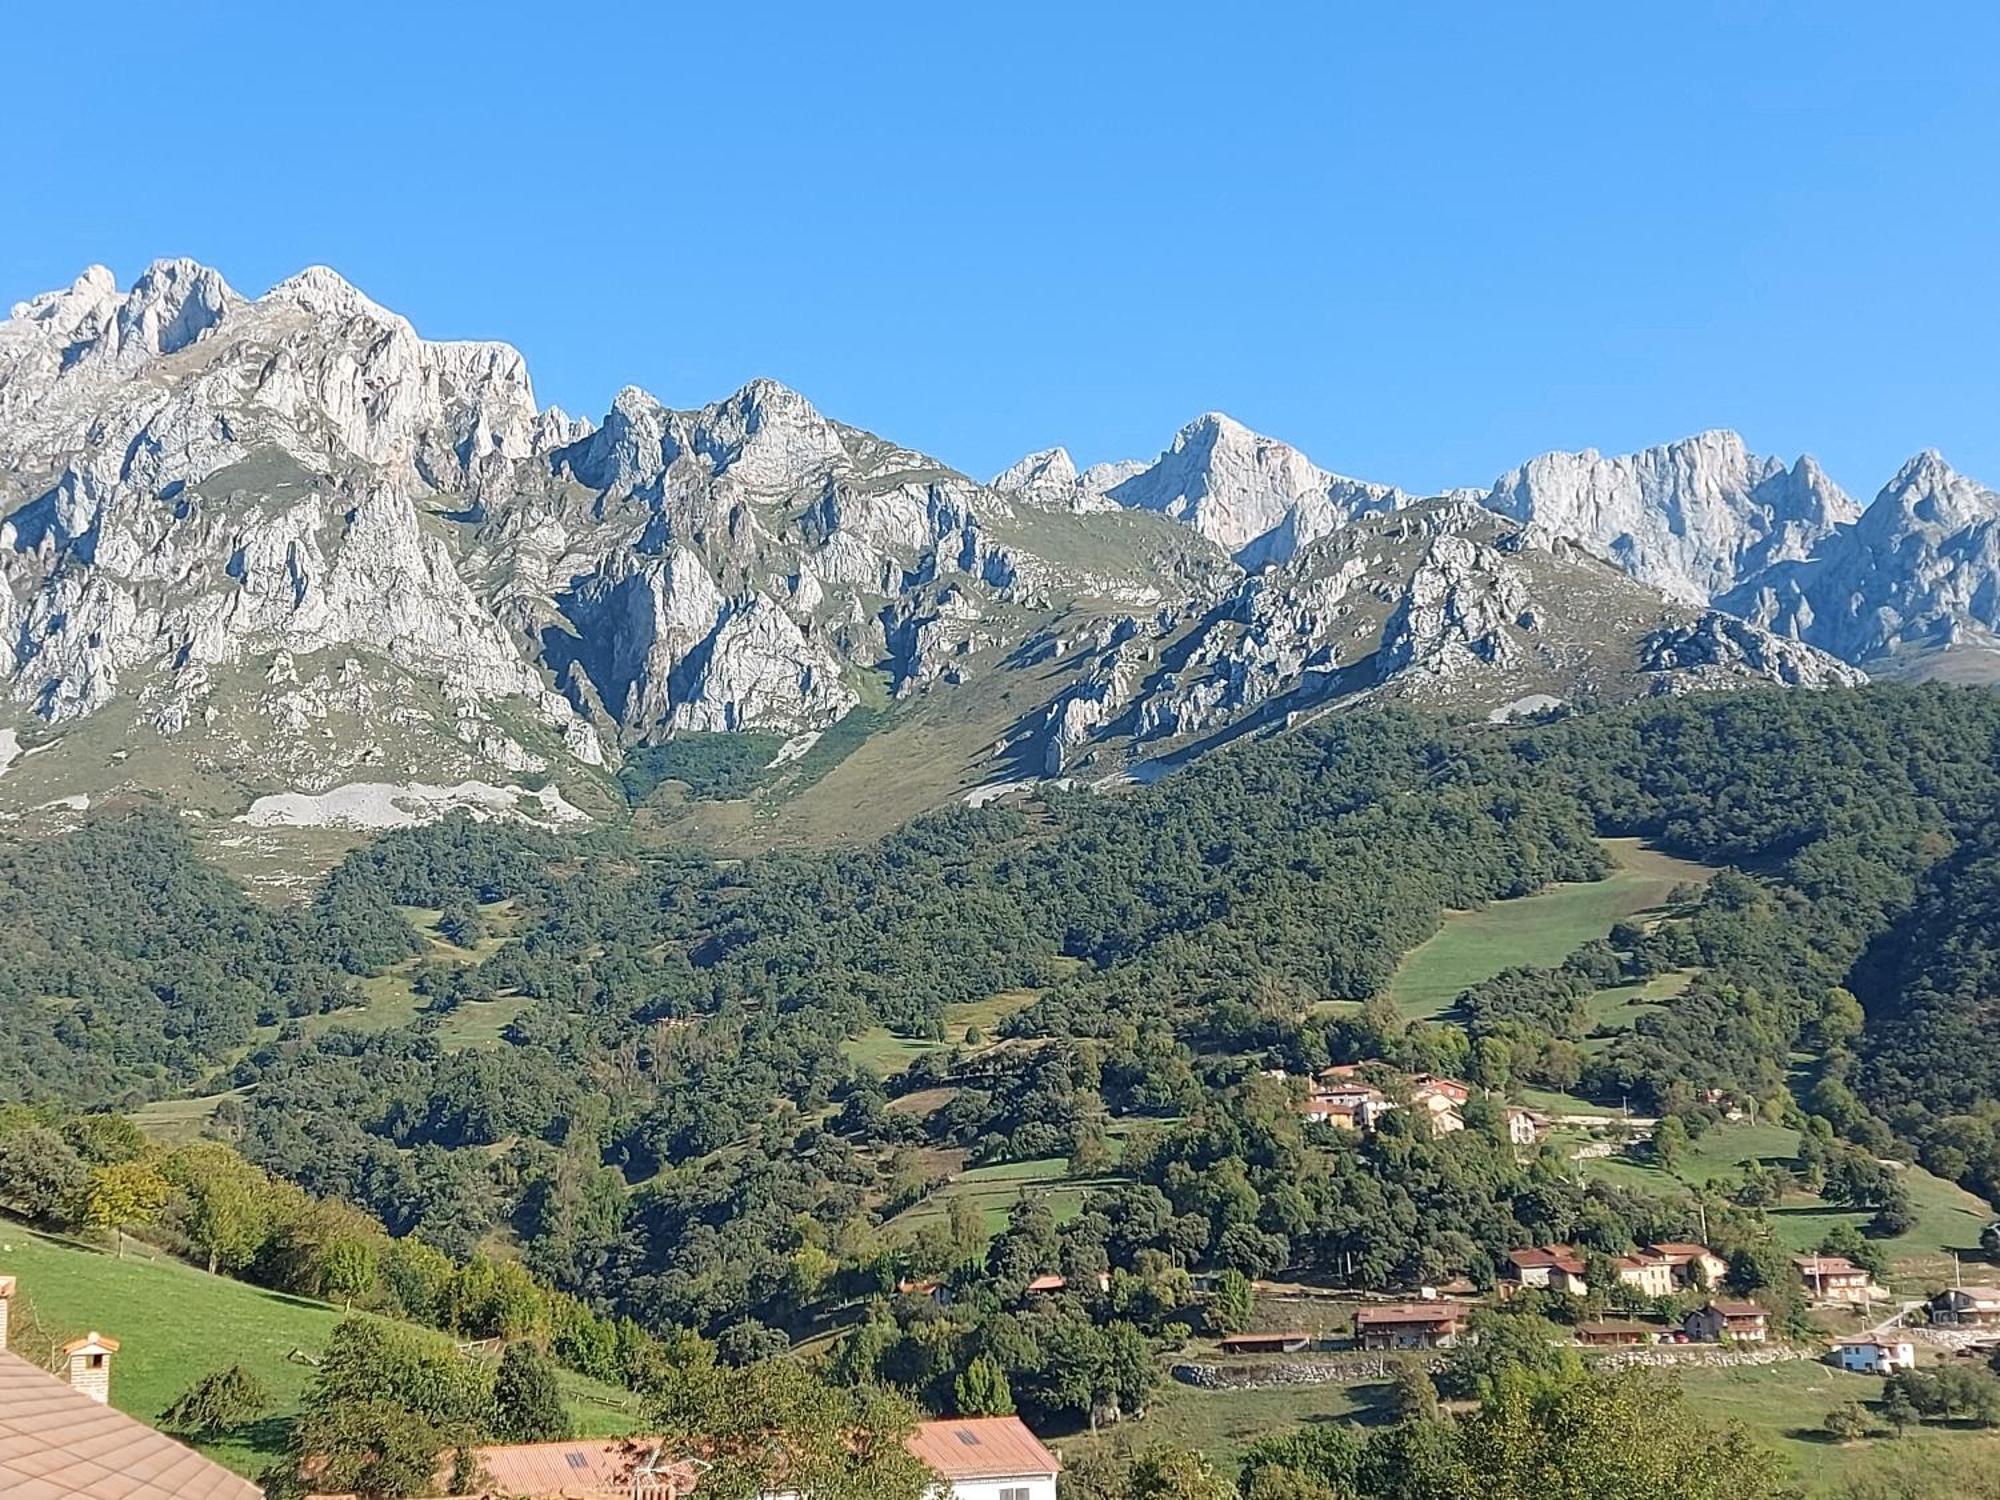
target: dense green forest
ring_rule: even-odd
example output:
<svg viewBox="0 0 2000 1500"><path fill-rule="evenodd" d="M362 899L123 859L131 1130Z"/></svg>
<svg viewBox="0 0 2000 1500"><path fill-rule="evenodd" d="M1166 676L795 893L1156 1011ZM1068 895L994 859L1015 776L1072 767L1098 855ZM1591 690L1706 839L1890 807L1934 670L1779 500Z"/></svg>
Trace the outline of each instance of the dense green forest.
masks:
<svg viewBox="0 0 2000 1500"><path fill-rule="evenodd" d="M208 1129L258 1170L462 1266L503 1241L577 1328L566 1361L618 1375L617 1328L710 1339L726 1367L846 1325L831 1366L849 1383L897 1385L936 1410L1013 1409L1059 1423L1145 1402L1161 1351L1208 1317L1186 1278L1191 1268L1379 1289L1494 1274L1508 1247L1563 1239L1595 1255L1706 1231L1733 1256L1732 1279L1782 1303L1792 1282L1750 1181L1736 1194L1642 1194L1509 1146L1498 1106L1525 1086L1626 1102L1696 1136L1734 1107L1803 1128L1800 1169L1893 1236L1912 1210L1885 1157L1917 1160L1988 1195L2000 1184L2000 1048L1992 1027L2000 912L2000 696L1976 690L1878 688L1684 698L1506 728L1366 711L1214 755L1154 785L1110 794L1050 789L1014 806L939 811L868 847L723 861L696 849L643 847L623 828L563 837L460 819L386 835L349 857L298 905L259 904L204 862L173 814L129 812L0 856L9 963L0 970L0 1098L114 1110L175 1093L228 1091ZM1549 967L1515 967L1467 988L1444 1023L1409 1022L1382 996L1399 960L1453 911L1605 874L1607 836L1639 836L1722 873ZM1414 1110L1363 1137L1305 1123L1287 1078L1335 1063L1380 1063L1383 1082L1431 1071L1483 1084L1460 1134L1435 1138ZM997 1234L940 1191L952 1162L996 1166L1067 1159L1077 1209L1062 1220L1024 1196ZM1590 995L1671 971L1687 986L1590 1048ZM423 1012L404 1027L342 1025L385 967L407 973ZM503 995L512 1008L497 1045L448 1045L452 1013ZM1049 1271L1104 1292L1022 1309L1021 1289ZM857 1062L856 1038L883 1031L917 1041L888 1069ZM403 908L433 909L458 958L441 959L410 924ZM887 1292L913 1276L953 1287L952 1310ZM1012 993L990 1036L951 1017ZM397 1310L398 1287L377 1277L367 1293Z"/></svg>

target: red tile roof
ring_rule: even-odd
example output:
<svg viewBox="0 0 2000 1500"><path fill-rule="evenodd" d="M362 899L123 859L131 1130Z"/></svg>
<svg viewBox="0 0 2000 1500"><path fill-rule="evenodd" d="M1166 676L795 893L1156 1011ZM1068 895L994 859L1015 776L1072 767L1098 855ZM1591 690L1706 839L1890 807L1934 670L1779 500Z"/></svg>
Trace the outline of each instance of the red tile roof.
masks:
<svg viewBox="0 0 2000 1500"><path fill-rule="evenodd" d="M644 1439L613 1439L488 1446L474 1452L484 1478L476 1493L535 1497L540 1500L665 1500L690 1494L696 1486L698 1472L691 1463L663 1461L656 1444ZM449 1485L448 1471L439 1478L440 1486Z"/></svg>
<svg viewBox="0 0 2000 1500"><path fill-rule="evenodd" d="M1753 1301L1735 1300L1715 1300L1706 1305L1726 1319L1743 1318L1756 1318L1761 1319L1767 1317L1766 1309Z"/></svg>
<svg viewBox="0 0 2000 1500"><path fill-rule="evenodd" d="M492 1446L477 1450L476 1456L487 1480L474 1493L483 1496L524 1496L539 1500L682 1500L699 1492L699 1466L685 1460L666 1461L654 1440L635 1438ZM946 1481L1013 1478L1057 1474L1061 1464L1018 1417L966 1418L919 1423L905 1443L906 1450ZM0 1496L14 1500L14 1491L0 1489ZM441 1488L448 1483L447 1472L437 1480Z"/></svg>
<svg viewBox="0 0 2000 1500"><path fill-rule="evenodd" d="M1791 1259L1802 1275L1816 1277L1868 1274L1846 1257L1831 1255L1795 1255Z"/></svg>
<svg viewBox="0 0 2000 1500"><path fill-rule="evenodd" d="M1580 1275L1584 1270L1583 1262L1570 1245L1557 1244L1543 1247L1533 1247L1508 1251L1507 1259L1517 1268L1530 1269L1549 1267L1561 1269L1568 1274Z"/></svg>
<svg viewBox="0 0 2000 1500"><path fill-rule="evenodd" d="M1355 1313L1356 1328L1368 1326L1455 1322L1464 1319L1470 1311L1466 1306L1454 1302L1438 1301L1362 1307Z"/></svg>
<svg viewBox="0 0 2000 1500"><path fill-rule="evenodd" d="M1017 1416L942 1420L920 1423L905 1444L908 1451L947 1481L1054 1475L1060 1471L1060 1462Z"/></svg>
<svg viewBox="0 0 2000 1500"><path fill-rule="evenodd" d="M252 1484L143 1423L74 1390L69 1385L11 1353L0 1351L0 1495L7 1500L261 1500L261 1492Z"/></svg>

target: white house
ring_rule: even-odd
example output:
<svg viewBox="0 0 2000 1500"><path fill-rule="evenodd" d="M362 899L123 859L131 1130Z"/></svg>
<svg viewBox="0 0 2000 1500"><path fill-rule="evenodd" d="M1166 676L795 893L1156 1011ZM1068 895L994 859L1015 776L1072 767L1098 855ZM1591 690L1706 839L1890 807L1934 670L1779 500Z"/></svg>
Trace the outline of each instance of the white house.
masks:
<svg viewBox="0 0 2000 1500"><path fill-rule="evenodd" d="M475 1450L472 1458L486 1477L479 1494L512 1496L519 1500L700 1500L702 1463L674 1455L657 1439L625 1438L489 1446ZM1055 1500L1060 1462L1017 1417L941 1419L917 1424L904 1446L938 1477L931 1500ZM796 1493L771 1493L760 1500L800 1500ZM441 1486L448 1483L449 1468L438 1477Z"/></svg>
<svg viewBox="0 0 2000 1500"><path fill-rule="evenodd" d="M920 1423L906 1442L907 1449L939 1476L938 1500L984 1500L1055 1500L1061 1463L1017 1416L947 1419Z"/></svg>
<svg viewBox="0 0 2000 1500"><path fill-rule="evenodd" d="M1899 1370L1912 1369L1915 1364L1914 1346L1911 1342L1886 1340L1868 1337L1841 1340L1834 1348L1834 1360L1842 1369L1857 1373L1889 1375Z"/></svg>

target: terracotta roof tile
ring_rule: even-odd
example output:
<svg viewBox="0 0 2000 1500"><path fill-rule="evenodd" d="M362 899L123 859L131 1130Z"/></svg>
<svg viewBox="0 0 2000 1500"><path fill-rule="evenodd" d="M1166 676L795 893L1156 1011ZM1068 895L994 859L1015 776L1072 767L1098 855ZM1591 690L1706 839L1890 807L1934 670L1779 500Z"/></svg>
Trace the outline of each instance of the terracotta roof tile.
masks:
<svg viewBox="0 0 2000 1500"><path fill-rule="evenodd" d="M904 1444L910 1453L947 1480L1006 1478L1058 1473L1061 1463L1018 1418L1019 1417L965 1418L920 1423Z"/></svg>
<svg viewBox="0 0 2000 1500"><path fill-rule="evenodd" d="M75 1391L66 1384L15 1355L0 1350L0 1495L9 1500L260 1500L254 1485L144 1424Z"/></svg>
<svg viewBox="0 0 2000 1500"><path fill-rule="evenodd" d="M1419 1323L1438 1323L1460 1321L1469 1314L1470 1309L1462 1304L1448 1301L1427 1301L1423 1302L1367 1306L1356 1310L1355 1321L1357 1327Z"/></svg>

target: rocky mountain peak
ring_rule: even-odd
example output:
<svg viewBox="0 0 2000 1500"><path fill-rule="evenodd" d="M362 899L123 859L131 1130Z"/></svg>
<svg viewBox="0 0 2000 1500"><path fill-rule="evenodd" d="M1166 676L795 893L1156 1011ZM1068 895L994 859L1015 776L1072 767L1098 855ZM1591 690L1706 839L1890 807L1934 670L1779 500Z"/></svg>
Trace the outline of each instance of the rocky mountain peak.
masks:
<svg viewBox="0 0 2000 1500"><path fill-rule="evenodd" d="M1080 473L1067 449L1059 446L1030 453L992 478L986 487L997 493L1017 498L1039 506L1065 508L1078 514L1116 510L1119 504L1107 496L1106 491L1145 467L1139 464L1107 464Z"/></svg>
<svg viewBox="0 0 2000 1500"><path fill-rule="evenodd" d="M274 305L285 304L294 305L316 316L342 318L363 317L379 323L407 326L407 320L376 303L329 266L313 265L272 286L259 301Z"/></svg>
<svg viewBox="0 0 2000 1500"><path fill-rule="evenodd" d="M1391 487L1352 480L1319 468L1296 448L1257 433L1220 412L1208 412L1181 428L1170 447L1151 465L1104 490L1121 505L1157 511L1185 522L1247 566L1285 560L1351 516L1394 507L1407 499Z"/></svg>
<svg viewBox="0 0 2000 1500"><path fill-rule="evenodd" d="M111 272L101 265L88 268L70 287L13 305L10 321L0 328L0 410L18 410L47 398L63 380L130 371L160 356L176 353L194 343L244 303L216 271L187 259L155 261L137 278L129 292L121 293Z"/></svg>
<svg viewBox="0 0 2000 1500"><path fill-rule="evenodd" d="M1927 449L1907 460L1878 496L1861 523L1865 534L1880 540L1911 529L1933 535L1947 534L2000 517L2000 494L1953 470L1936 449Z"/></svg>
<svg viewBox="0 0 2000 1500"><path fill-rule="evenodd" d="M1075 486L1080 478L1079 472L1066 448L1059 446L1032 452L994 476L988 483L989 488L1005 493L1024 493L1044 488L1065 491Z"/></svg>
<svg viewBox="0 0 2000 1500"><path fill-rule="evenodd" d="M766 489L786 487L803 475L818 473L847 456L838 431L805 397L773 380L759 377L723 401L702 409L695 417L693 448L709 457L717 474L729 470L739 482Z"/></svg>
<svg viewBox="0 0 2000 1500"><path fill-rule="evenodd" d="M1491 509L1569 538L1676 598L1701 603L1733 586L1740 577L1785 558L1802 556L1833 528L1853 519L1859 509L1807 458L1788 468L1777 460L1753 455L1735 431L1715 429L1637 453L1608 457L1594 449L1546 453L1498 478L1486 499Z"/></svg>

